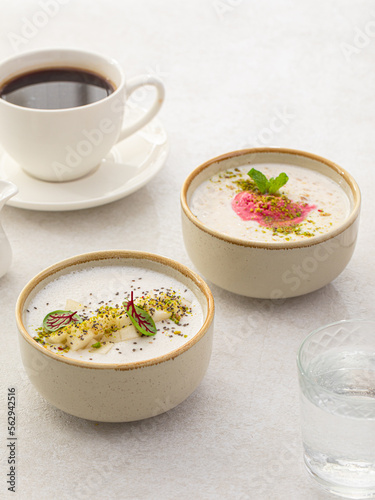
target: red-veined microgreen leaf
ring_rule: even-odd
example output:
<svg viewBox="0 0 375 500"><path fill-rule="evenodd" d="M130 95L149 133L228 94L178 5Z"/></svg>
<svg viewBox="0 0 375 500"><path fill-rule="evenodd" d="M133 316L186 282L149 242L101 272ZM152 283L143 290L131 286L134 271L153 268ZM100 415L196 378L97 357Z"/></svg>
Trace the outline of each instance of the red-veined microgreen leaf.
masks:
<svg viewBox="0 0 375 500"><path fill-rule="evenodd" d="M133 292L131 292L131 300L124 302L125 308L126 306L126 311L132 323L137 330L142 334L148 336L152 336L156 334L157 330L154 321L148 312L141 308L135 305L133 297Z"/></svg>
<svg viewBox="0 0 375 500"><path fill-rule="evenodd" d="M84 320L77 314L77 311L74 312L70 311L56 310L46 315L43 321L43 329L48 333L54 332L73 322L76 323L80 323Z"/></svg>

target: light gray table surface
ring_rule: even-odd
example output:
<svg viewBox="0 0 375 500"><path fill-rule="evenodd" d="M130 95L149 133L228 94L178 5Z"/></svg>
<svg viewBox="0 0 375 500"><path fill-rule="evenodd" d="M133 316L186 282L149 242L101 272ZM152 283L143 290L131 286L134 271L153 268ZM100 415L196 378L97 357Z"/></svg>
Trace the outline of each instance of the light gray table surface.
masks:
<svg viewBox="0 0 375 500"><path fill-rule="evenodd" d="M1 430L0 498L31 499L253 499L320 500L333 498L319 489L303 469L300 437L297 377L295 359L298 346L309 331L327 323L346 318L373 318L374 296L375 124L375 7L370 0L266 0L201 0L179 1L82 0L0 0L0 59L31 49L62 46L95 50L117 58L129 77L146 72L158 75L166 85L166 100L159 117L168 135L171 149L164 168L142 189L116 202L88 209L64 212L34 211L5 206L0 217L13 249L12 267L0 281L1 381L0 426ZM124 424L95 423L70 416L49 405L28 381L20 359L14 313L16 298L27 281L48 265L82 252L115 248L147 251L165 255L195 269L184 248L180 224L179 192L186 175L199 164L219 154L251 146L278 146L305 150L327 157L349 171L359 183L363 198L359 239L354 255L345 271L331 284L312 294L280 302L239 297L210 284L216 303L214 347L208 373L194 394L173 410L146 421ZM17 493L7 492L6 396L9 386L17 389Z"/></svg>

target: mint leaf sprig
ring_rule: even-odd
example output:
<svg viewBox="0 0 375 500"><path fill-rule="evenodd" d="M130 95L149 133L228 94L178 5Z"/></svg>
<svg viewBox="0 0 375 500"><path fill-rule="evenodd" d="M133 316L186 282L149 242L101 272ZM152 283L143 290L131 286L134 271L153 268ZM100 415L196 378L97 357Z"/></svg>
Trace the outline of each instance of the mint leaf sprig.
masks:
<svg viewBox="0 0 375 500"><path fill-rule="evenodd" d="M289 178L285 172L281 173L275 178L272 177L269 179L261 172L253 168L247 173L254 181L261 194L268 194L272 195L276 193L280 188L286 184Z"/></svg>

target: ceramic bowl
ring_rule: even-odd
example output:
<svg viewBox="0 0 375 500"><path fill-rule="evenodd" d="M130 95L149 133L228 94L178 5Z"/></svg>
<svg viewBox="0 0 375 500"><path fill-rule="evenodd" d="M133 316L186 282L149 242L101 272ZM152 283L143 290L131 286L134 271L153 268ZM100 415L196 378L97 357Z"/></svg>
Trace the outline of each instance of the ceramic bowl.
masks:
<svg viewBox="0 0 375 500"><path fill-rule="evenodd" d="M182 223L183 236L186 249L191 260L202 275L213 283L229 291L249 297L274 299L291 297L305 294L321 288L337 277L344 269L352 256L356 242L358 229L361 197L359 189L353 177L343 169L330 161L316 155L296 150L273 148L254 148L229 153L212 159L198 167L186 178L181 191ZM329 232L300 241L262 242L234 238L207 227L193 214L189 205L193 193L200 184L219 172L246 164L255 166L264 163L274 163L292 165L314 170L334 180L348 196L350 204L350 213L344 221Z"/></svg>
<svg viewBox="0 0 375 500"><path fill-rule="evenodd" d="M167 411L185 400L199 385L208 367L212 346L214 307L213 297L206 283L196 274L183 265L164 257L142 252L117 250L91 253L76 256L53 265L35 276L21 292L16 305L16 320L19 332L19 341L23 364L31 381L42 396L53 405L70 414L90 420L109 422L123 422L144 419ZM25 326L25 314L32 297L47 284L59 276L87 267L119 265L123 264L149 268L178 280L190 289L198 300L203 310L203 325L187 343L167 354L145 361L114 364L107 364L73 359L56 354L38 344L28 332Z"/></svg>

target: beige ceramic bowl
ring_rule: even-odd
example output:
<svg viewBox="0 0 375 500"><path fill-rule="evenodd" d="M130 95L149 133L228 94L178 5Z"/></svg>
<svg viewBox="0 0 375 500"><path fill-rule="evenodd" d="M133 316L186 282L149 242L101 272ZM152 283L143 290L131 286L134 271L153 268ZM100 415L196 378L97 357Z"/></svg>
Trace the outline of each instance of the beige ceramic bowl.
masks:
<svg viewBox="0 0 375 500"><path fill-rule="evenodd" d="M356 244L360 210L360 191L353 177L340 167L321 157L301 151L275 148L257 148L232 152L212 159L195 169L184 182L181 193L182 219L182 228L185 245L190 258L199 271L213 283L231 292L255 298L285 298L305 294L318 289L329 283L341 273L351 258ZM322 173L339 184L349 198L351 207L350 214L340 226L327 233L299 242L275 242L267 243L243 240L227 236L204 225L192 212L189 205L193 191L204 181L221 171L246 164L253 166L264 163L273 163L295 165Z"/></svg>
<svg viewBox="0 0 375 500"><path fill-rule="evenodd" d="M16 307L16 319L19 332L19 342L24 367L31 381L43 397L58 408L70 414L90 420L109 422L119 422L132 421L151 417L169 410L183 401L194 391L201 381L208 367L212 346L214 307L213 297L208 287L200 277L181 264L164 257L142 252L114 250L83 254L58 263L41 272L28 283L19 296ZM49 351L34 341L26 329L23 320L25 312L33 296L50 281L63 274L85 267L104 265L133 265L157 271L177 279L193 292L203 309L203 325L189 342L168 354L147 361L122 364L106 364L75 360L60 356Z"/></svg>

